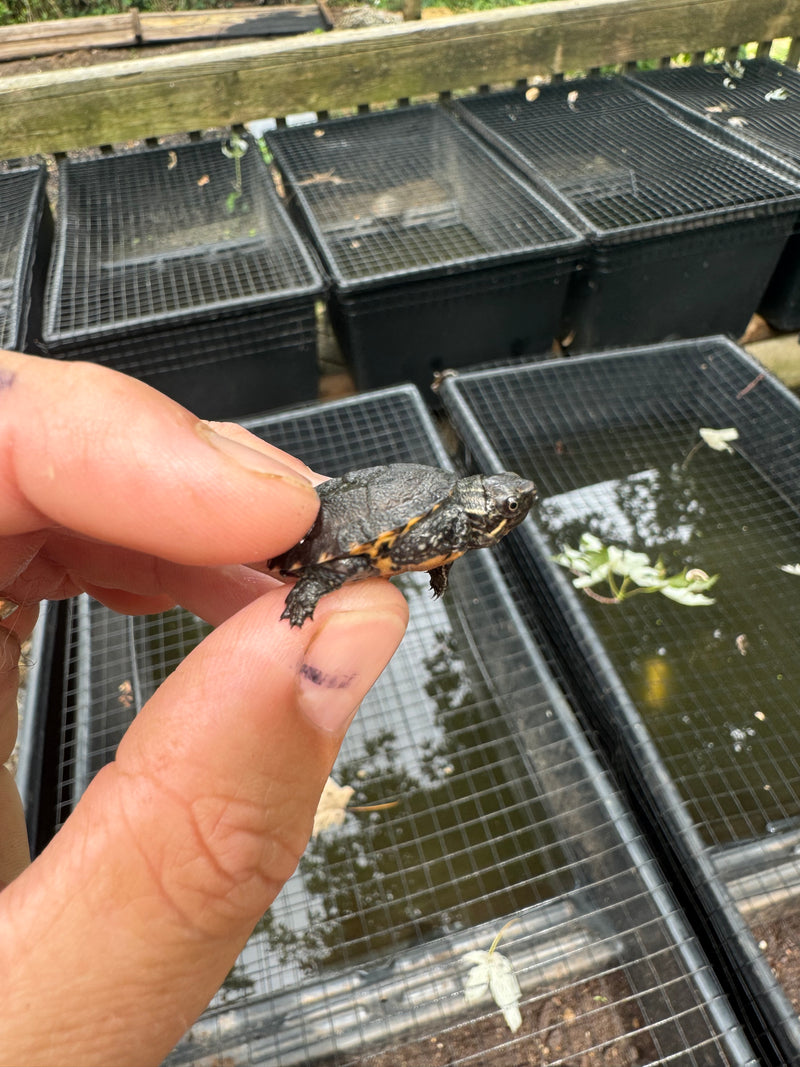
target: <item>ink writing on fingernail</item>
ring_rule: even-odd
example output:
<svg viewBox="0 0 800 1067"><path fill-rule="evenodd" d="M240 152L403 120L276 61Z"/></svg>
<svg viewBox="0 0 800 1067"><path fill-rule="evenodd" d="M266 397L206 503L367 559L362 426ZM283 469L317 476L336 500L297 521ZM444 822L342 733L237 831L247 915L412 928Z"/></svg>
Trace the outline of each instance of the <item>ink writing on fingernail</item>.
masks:
<svg viewBox="0 0 800 1067"><path fill-rule="evenodd" d="M344 689L349 687L355 678L354 674L341 675L329 673L319 669L307 663L303 663L300 669L301 675L313 684L322 688L333 689Z"/></svg>

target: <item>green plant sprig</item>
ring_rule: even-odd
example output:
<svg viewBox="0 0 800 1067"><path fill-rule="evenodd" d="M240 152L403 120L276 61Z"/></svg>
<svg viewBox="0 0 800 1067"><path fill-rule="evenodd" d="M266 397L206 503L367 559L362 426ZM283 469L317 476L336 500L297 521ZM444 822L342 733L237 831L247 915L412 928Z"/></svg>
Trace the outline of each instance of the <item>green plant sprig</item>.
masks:
<svg viewBox="0 0 800 1067"><path fill-rule="evenodd" d="M700 569L685 568L678 574L668 575L662 559L652 563L646 554L605 544L592 533L583 532L577 549L566 545L552 560L575 574L573 585L597 601L610 604L620 603L634 595L658 593L684 606L707 606L716 602L705 594L717 581L718 575L710 576ZM595 586L606 584L611 595L604 595L596 591Z"/></svg>

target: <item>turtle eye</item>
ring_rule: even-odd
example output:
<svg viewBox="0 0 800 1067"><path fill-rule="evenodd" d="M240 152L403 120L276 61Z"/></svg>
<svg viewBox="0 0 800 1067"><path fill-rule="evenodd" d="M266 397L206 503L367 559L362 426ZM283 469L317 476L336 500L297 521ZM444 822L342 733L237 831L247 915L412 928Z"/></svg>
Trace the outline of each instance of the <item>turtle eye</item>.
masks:
<svg viewBox="0 0 800 1067"><path fill-rule="evenodd" d="M518 508L518 500L513 497L509 497L506 501L506 509L511 513L515 512Z"/></svg>

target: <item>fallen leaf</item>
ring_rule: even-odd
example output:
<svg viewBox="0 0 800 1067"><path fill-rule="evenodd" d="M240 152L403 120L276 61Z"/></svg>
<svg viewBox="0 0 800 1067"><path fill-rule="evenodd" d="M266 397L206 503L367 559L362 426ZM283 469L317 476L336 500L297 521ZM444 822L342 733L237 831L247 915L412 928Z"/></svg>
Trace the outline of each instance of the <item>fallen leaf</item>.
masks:
<svg viewBox="0 0 800 1067"><path fill-rule="evenodd" d="M700 436L706 444L714 450L732 453L734 451L729 442L739 439L739 431L734 427L718 429L705 427L700 427L699 432Z"/></svg>
<svg viewBox="0 0 800 1067"><path fill-rule="evenodd" d="M315 815L312 833L312 838L317 837L319 833L344 823L347 812L347 806L355 791L351 786L339 786L331 776L326 781Z"/></svg>

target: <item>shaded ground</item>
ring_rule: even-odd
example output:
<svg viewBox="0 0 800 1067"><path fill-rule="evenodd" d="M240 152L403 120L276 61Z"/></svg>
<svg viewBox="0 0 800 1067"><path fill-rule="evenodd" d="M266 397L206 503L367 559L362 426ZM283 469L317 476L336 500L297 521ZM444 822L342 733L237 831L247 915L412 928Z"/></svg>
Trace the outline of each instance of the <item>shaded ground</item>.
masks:
<svg viewBox="0 0 800 1067"><path fill-rule="evenodd" d="M522 1005L523 1025L516 1035L510 1032L499 1011L473 1022L445 1029L434 1037L395 1046L382 1053L355 1059L337 1059L326 1061L318 1067L335 1067L346 1063L348 1067L447 1067L458 1063L485 1064L494 1067L542 1067L556 1063L564 1067L630 1067L659 1062L659 1057L647 1030L643 1029L636 1002L621 971L588 981Z"/></svg>

